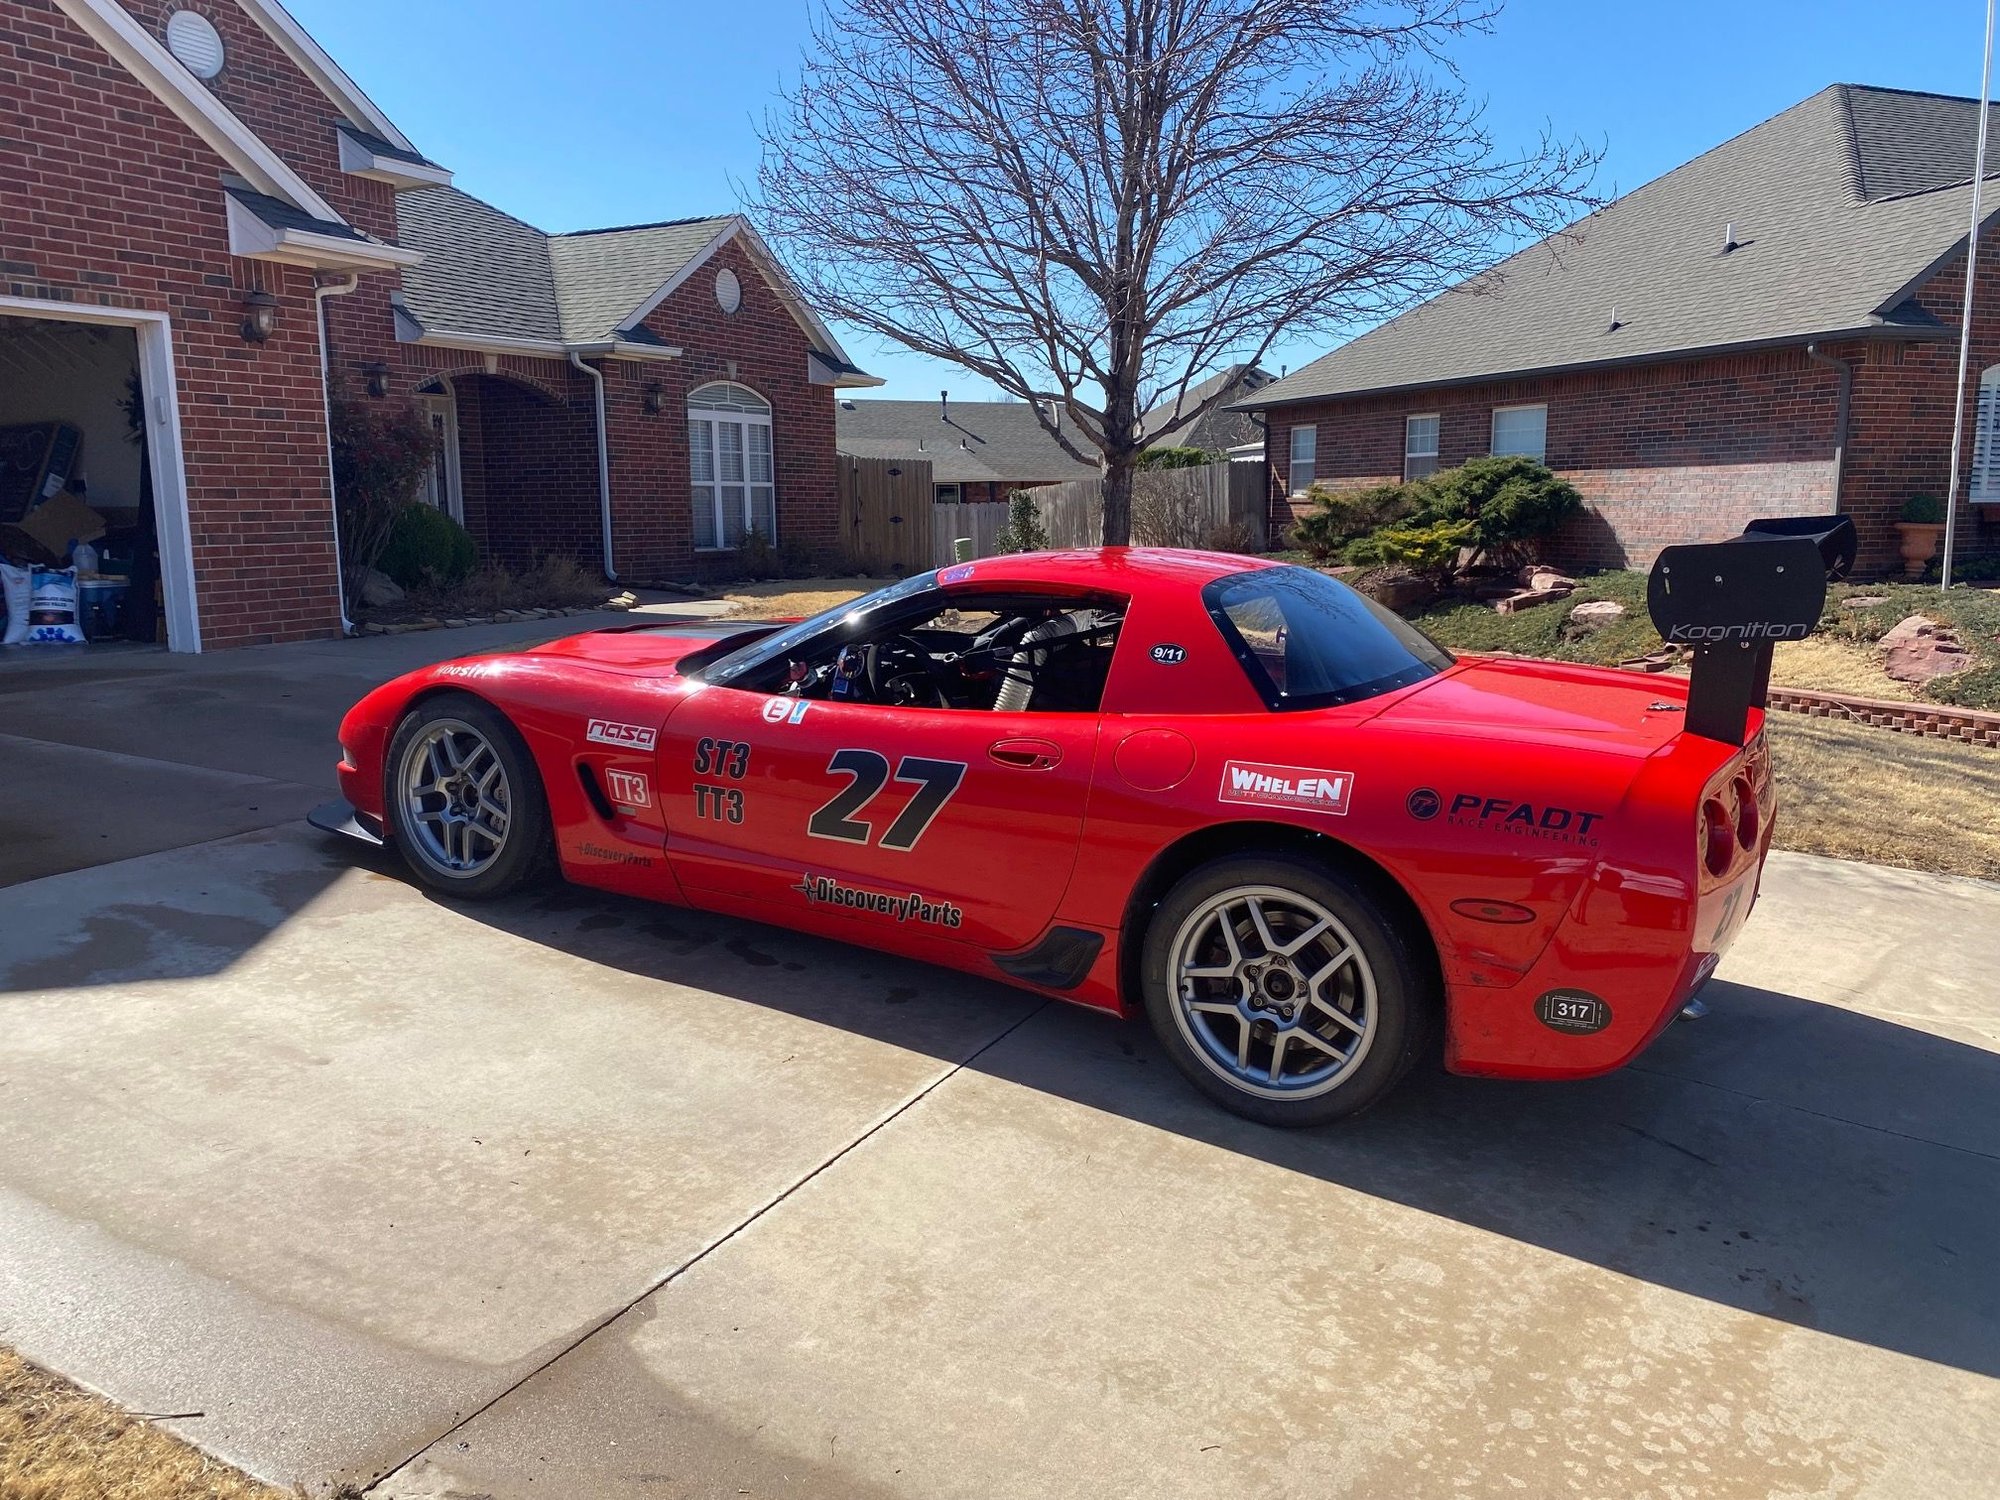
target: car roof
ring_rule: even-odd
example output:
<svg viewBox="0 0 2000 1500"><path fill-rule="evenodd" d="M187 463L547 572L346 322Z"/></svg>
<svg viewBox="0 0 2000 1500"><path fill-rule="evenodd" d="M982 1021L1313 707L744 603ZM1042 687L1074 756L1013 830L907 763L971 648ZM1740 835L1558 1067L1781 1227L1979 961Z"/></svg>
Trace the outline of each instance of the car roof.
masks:
<svg viewBox="0 0 2000 1500"><path fill-rule="evenodd" d="M1216 578L1282 565L1262 557L1187 549L1139 547L1096 547L1001 555L939 570L939 581L948 585L961 582L979 584L1038 582L1083 588L1101 588L1130 592L1146 584L1199 588Z"/></svg>

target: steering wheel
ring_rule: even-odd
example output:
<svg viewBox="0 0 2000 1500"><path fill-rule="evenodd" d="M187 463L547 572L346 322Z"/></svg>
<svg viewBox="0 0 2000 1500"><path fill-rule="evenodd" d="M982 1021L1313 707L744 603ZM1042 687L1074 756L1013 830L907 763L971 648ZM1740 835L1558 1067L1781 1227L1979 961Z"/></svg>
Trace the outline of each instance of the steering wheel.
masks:
<svg viewBox="0 0 2000 1500"><path fill-rule="evenodd" d="M950 706L943 687L943 674L929 651L915 637L906 634L890 637L874 645L868 652L867 677L872 701L882 704L944 708Z"/></svg>

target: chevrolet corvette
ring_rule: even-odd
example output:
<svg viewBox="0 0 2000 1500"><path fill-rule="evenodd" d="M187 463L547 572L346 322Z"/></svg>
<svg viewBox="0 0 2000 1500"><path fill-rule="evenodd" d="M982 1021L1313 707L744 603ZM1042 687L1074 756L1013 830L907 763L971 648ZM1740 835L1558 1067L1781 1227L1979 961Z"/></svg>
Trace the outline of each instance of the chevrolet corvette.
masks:
<svg viewBox="0 0 2000 1500"><path fill-rule="evenodd" d="M1776 812L1761 710L1772 642L1812 629L1841 540L1808 520L1724 544L1668 549L1651 577L1654 620L1694 650L1693 680L1520 659L1451 655L1394 614L1319 571L1239 555L1109 548L995 557L923 573L799 623L639 621L416 670L365 696L340 725L342 800L315 813L317 825L392 846L427 887L461 899L495 898L553 872L576 884L778 925L916 958L1149 1022L1185 1077L1222 1106L1269 1125L1313 1125L1368 1107L1440 1041L1445 1065L1462 1074L1562 1080L1617 1069L1646 1047L1693 997L1751 914Z"/></svg>

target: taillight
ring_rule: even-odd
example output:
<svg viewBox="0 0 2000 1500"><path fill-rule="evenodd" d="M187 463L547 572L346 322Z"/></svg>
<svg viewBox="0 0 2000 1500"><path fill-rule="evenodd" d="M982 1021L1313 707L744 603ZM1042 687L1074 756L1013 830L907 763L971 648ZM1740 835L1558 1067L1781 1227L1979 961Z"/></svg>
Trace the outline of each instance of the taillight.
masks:
<svg viewBox="0 0 2000 1500"><path fill-rule="evenodd" d="M1701 847L1703 863L1712 876L1721 877L1727 873L1733 860L1736 847L1735 832L1727 810L1719 798L1711 797L1703 802L1701 824Z"/></svg>
<svg viewBox="0 0 2000 1500"><path fill-rule="evenodd" d="M1746 774L1737 778L1733 784L1736 806L1735 834L1738 844L1745 849L1755 849L1760 831L1758 796L1750 776Z"/></svg>

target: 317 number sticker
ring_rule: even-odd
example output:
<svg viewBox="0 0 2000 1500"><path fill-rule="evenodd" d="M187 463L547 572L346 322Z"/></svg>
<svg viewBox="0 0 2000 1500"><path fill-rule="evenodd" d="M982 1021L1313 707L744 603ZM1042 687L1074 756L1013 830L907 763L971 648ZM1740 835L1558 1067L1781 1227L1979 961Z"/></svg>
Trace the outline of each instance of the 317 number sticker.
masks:
<svg viewBox="0 0 2000 1500"><path fill-rule="evenodd" d="M872 750L843 749L835 751L828 764L828 773L849 776L849 784L815 812L807 823L810 836L865 845L874 838L874 824L858 816L890 780L890 761ZM906 756L896 764L894 780L919 788L878 840L881 848L905 852L913 848L958 788L966 772L967 763Z"/></svg>

